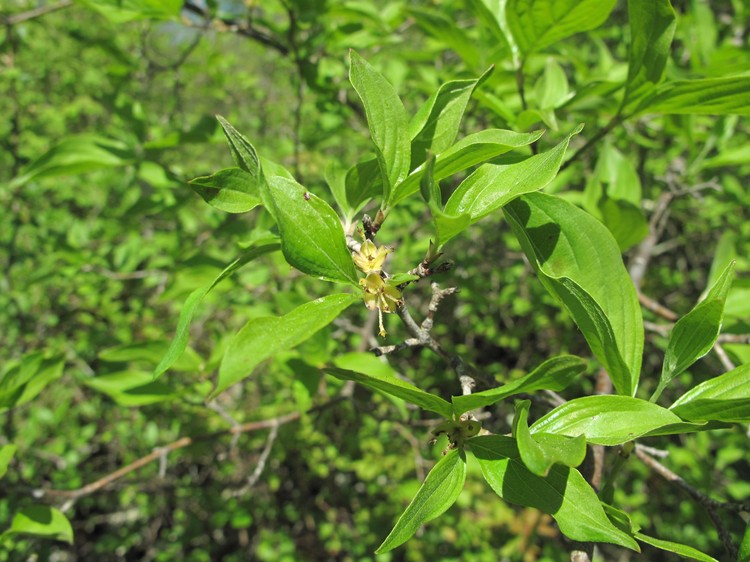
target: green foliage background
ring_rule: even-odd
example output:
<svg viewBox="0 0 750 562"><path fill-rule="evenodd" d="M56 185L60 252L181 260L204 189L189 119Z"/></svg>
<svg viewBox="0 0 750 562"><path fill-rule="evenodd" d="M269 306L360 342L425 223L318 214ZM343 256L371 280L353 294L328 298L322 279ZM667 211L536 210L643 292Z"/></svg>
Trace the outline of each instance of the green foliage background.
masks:
<svg viewBox="0 0 750 562"><path fill-rule="evenodd" d="M606 126L618 108L619 87L627 74L627 5L620 1L602 26L529 53L524 64L525 100L521 99L509 49L486 23L486 4L480 0L453 3L322 1L189 3L155 2L79 2L22 22L13 17L50 4L13 0L2 9L5 25L0 33L0 373L43 357L47 385L33 401L8 409L0 400L1 442L19 447L0 486L0 527L7 528L16 510L38 503L37 489L77 489L181 437L205 435L241 423L304 411L338 394L345 383L319 375L321 365L385 367L365 352L376 343L373 317L358 305L302 345L274 357L208 407L204 400L229 339L251 318L286 314L298 305L330 293L330 286L292 270L278 253L263 256L208 294L193 319L189 348L166 376L133 394L128 389L146 382L170 343L183 302L193 290L206 286L245 246L264 236L274 223L261 209L230 216L207 205L185 182L233 164L214 114L224 115L270 159L286 166L312 193L333 203L325 178L334 169L347 169L372 150L363 111L347 79L348 49L356 49L394 84L410 115L445 81L479 76L493 63L495 71L470 102L459 137L493 126L523 132L546 127L539 149L549 150L580 122L587 124L582 137L570 141L572 153ZM174 452L67 506L65 499L47 495L41 501L66 509L76 538L73 544L20 535L0 538L0 559L115 560L369 560L446 444L428 445L432 415L355 386L341 402L281 426L271 447L267 430L207 440ZM643 284L643 293L684 315L732 257L737 259L737 277L728 298L723 334L750 333L750 216L747 102L743 115L643 114L616 127L548 186L613 226L600 192L638 183L636 218L622 226L629 234L643 227L664 192L676 193ZM492 215L452 241L446 254L457 266L436 280L461 292L442 303L432 333L468 362L492 377L511 381L557 353L591 356L582 335L536 280L506 222ZM547 515L502 503L481 480L478 466L470 461L466 487L454 507L402 547L378 560L565 560L571 547ZM748 71L750 7L746 1L673 1L679 19L665 74L668 80L710 78ZM649 534L685 543L722 558L721 544L701 508L632 459L619 477L616 499ZM746 426L723 431L650 439L646 444L668 450L671 469L714 497L746 502L750 492ZM394 210L379 237L397 244L392 269L404 272L420 263L432 234L421 202L413 198ZM390 368L433 393L446 397L461 392L453 374L430 352L410 349L389 358ZM641 385L647 393L657 385L666 337L648 332ZM711 354L689 369L665 392L676 397L699 382L725 371ZM498 434L509 433L514 404L499 403L484 426ZM408 300L415 317L425 315L430 291L426 283L409 291ZM724 346L735 364L750 362L750 344L741 338ZM594 367L563 395L569 398L593 393ZM408 332L389 316L387 344L405 340ZM647 548L630 560L672 560L677 557ZM458 185L461 177L442 182L444 197ZM604 544L600 559L609 560L619 550ZM740 537L742 522L734 519L729 528ZM639 237L617 240L632 249ZM646 321L662 322L646 309Z"/></svg>

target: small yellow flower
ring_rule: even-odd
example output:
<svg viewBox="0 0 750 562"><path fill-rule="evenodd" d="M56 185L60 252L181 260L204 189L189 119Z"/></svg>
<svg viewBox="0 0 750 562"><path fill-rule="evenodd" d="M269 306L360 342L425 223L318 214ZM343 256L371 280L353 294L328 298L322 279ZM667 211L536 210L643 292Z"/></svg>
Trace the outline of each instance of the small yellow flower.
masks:
<svg viewBox="0 0 750 562"><path fill-rule="evenodd" d="M378 273L369 273L366 278L360 279L360 284L363 288L365 305L370 310L378 309L379 319L379 336L385 336L386 334L382 317L383 312L388 313L394 312L397 307L402 305L403 302L401 292L396 286L389 284L388 280L384 280Z"/></svg>
<svg viewBox="0 0 750 562"><path fill-rule="evenodd" d="M360 251L352 254L353 259L358 268L367 274L373 273L377 273L381 271L385 260L388 254L391 250L384 246L379 248L370 240L365 240L361 246Z"/></svg>

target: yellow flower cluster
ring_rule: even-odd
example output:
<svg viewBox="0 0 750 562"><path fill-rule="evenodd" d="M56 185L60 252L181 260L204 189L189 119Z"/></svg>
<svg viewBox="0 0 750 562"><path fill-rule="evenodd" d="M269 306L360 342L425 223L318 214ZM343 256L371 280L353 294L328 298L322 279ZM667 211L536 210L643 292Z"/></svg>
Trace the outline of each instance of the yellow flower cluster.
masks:
<svg viewBox="0 0 750 562"><path fill-rule="evenodd" d="M378 247L370 240L366 240L361 246L360 251L353 254L353 259L357 267L365 273L366 277L359 280L364 292L364 300L366 307L370 310L378 309L379 319L379 336L386 336L386 331L383 324L382 312L391 313L403 303L401 292L395 285L390 284L388 279L384 279L381 275L382 267L387 256L391 250L386 247Z"/></svg>

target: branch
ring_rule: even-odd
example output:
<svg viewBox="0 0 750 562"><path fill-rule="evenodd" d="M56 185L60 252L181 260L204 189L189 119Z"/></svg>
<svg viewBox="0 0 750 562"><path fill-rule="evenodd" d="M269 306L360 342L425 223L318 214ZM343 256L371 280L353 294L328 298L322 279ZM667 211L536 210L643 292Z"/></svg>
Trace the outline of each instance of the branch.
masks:
<svg viewBox="0 0 750 562"><path fill-rule="evenodd" d="M193 437L183 437L171 443L156 449L150 453L123 467L103 477L80 488L72 490L38 489L32 493L37 499L46 496L74 501L82 497L99 491L115 481L153 462L162 458L169 453L200 442L212 441L221 436L253 432L258 430L272 428L295 421L302 416L298 411L289 414L268 420L250 422L210 433ZM334 402L332 401L317 407L319 409ZM313 407L310 411L317 409Z"/></svg>
<svg viewBox="0 0 750 562"><path fill-rule="evenodd" d="M266 31L260 30L248 24L239 23L235 20L230 18L223 18L219 20L227 30L249 38L261 44L272 48L284 56L289 55L289 48L276 38ZM211 15L208 10L191 2L185 2L184 9L207 20L211 20ZM221 30L217 25L212 26L219 31Z"/></svg>
<svg viewBox="0 0 750 562"><path fill-rule="evenodd" d="M639 291L638 296L639 301L644 308L650 310L663 318L672 322L676 322L679 318L679 315L675 312L662 305L653 299L645 295Z"/></svg>
<svg viewBox="0 0 750 562"><path fill-rule="evenodd" d="M4 19L4 23L9 26L13 26L45 15L57 11L67 8L73 5L73 0L62 0L55 4L44 5L26 12L10 16Z"/></svg>
<svg viewBox="0 0 750 562"><path fill-rule="evenodd" d="M717 509L725 509L733 511L744 510L750 506L714 500L689 484L681 477L663 465L657 460L651 456L640 445L636 444L635 451L636 456L650 468L666 480L685 491L690 497L703 506L711 520L731 560L736 560L738 555L737 547L733 543L730 535L723 522L718 515Z"/></svg>
<svg viewBox="0 0 750 562"><path fill-rule="evenodd" d="M437 340L432 337L430 332L433 326L434 316L441 301L447 296L456 292L456 288L441 289L437 283L431 283L433 293L425 320L419 325L410 314L406 305L399 307L396 311L412 337L397 345L377 348L371 350L377 355L382 355L404 349L408 347L427 347L440 357L446 363L451 366L461 384L463 389L476 386L478 380L483 388L493 388L498 384L490 377L477 372L469 367L460 356L448 353Z"/></svg>

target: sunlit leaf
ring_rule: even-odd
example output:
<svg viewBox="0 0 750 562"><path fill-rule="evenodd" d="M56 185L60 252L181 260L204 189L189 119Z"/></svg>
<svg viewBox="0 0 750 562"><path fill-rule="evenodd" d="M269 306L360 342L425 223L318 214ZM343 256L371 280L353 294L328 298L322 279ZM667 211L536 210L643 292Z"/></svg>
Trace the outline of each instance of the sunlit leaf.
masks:
<svg viewBox="0 0 750 562"><path fill-rule="evenodd" d="M535 476L524 466L514 439L502 436L478 436L468 442L479 463L485 479L499 496L510 503L538 509L551 515L557 522L562 532L571 539L586 542L605 542L617 544L639 552L639 547L632 537L617 528L609 521L595 492L576 469L557 465L552 467L547 477Z"/></svg>
<svg viewBox="0 0 750 562"><path fill-rule="evenodd" d="M516 403L516 413L513 425L513 435L516 439L518 449L525 466L534 474L540 476L546 476L554 464L559 464L570 467L576 467L582 463L586 454L586 442L584 434L573 438L561 435L548 433L537 433L532 436L528 426L528 413L531 401L525 400Z"/></svg>
<svg viewBox="0 0 750 562"><path fill-rule="evenodd" d="M635 393L639 377L644 339L641 311L635 288L622 261L618 245L604 225L590 215L563 199L540 193L532 193L516 199L505 207L505 213L526 254L537 271L540 280L550 293L558 298L578 325L597 359L606 367L618 393L628 395Z"/></svg>
<svg viewBox="0 0 750 562"><path fill-rule="evenodd" d="M7 471L8 466L16 452L17 446L13 444L8 444L0 447L0 478L4 477Z"/></svg>
<svg viewBox="0 0 750 562"><path fill-rule="evenodd" d="M617 0L508 0L506 6L507 23L516 44L524 56L532 52L537 51L577 33L594 29L602 24L608 17Z"/></svg>
<svg viewBox="0 0 750 562"><path fill-rule="evenodd" d="M357 92L364 106L372 140L377 149L379 162L384 182L383 197L385 202L389 202L392 187L401 182L409 174L410 154L409 123L406 111L400 99L389 82L365 60L352 50L350 54L350 81Z"/></svg>
<svg viewBox="0 0 750 562"><path fill-rule="evenodd" d="M326 367L324 372L342 380L352 380L371 388L402 399L426 410L434 412L446 418L451 418L452 410L450 403L440 397L422 390L411 384L389 374L371 372L367 374L330 367Z"/></svg>
<svg viewBox="0 0 750 562"><path fill-rule="evenodd" d="M516 148L524 147L538 140L542 135L544 131L536 131L532 133L517 133L512 131L497 129L489 129L466 136L441 153L436 155L433 176L436 182L483 162L506 153ZM425 170L423 165L418 167L400 184L396 187L392 197L394 205L418 191L422 176Z"/></svg>
<svg viewBox="0 0 750 562"><path fill-rule="evenodd" d="M209 176L204 176L195 178L189 182L194 191L200 195L208 204L220 210L231 213L244 213L261 204L260 188L257 183L258 179L240 168L228 168L217 172Z"/></svg>
<svg viewBox="0 0 750 562"><path fill-rule="evenodd" d="M73 543L73 530L69 521L62 512L55 508L41 505L34 505L22 509L15 514L9 529L3 534L16 534L31 535L39 537Z"/></svg>
<svg viewBox="0 0 750 562"><path fill-rule="evenodd" d="M711 420L729 422L745 423L750 421L750 364L745 364L717 377L708 380L691 389L671 405L670 410L682 418L691 421Z"/></svg>
<svg viewBox="0 0 750 562"><path fill-rule="evenodd" d="M627 115L635 111L641 102L656 91L656 86L662 81L667 60L670 54L670 47L676 26L674 10L668 0L629 0L628 9L630 28L630 40L628 61L629 65L625 91L620 110L622 114Z"/></svg>
<svg viewBox="0 0 750 562"><path fill-rule="evenodd" d="M663 426L681 422L680 418L672 412L651 402L627 396L605 395L596 395L573 399L557 407L535 422L530 428L532 435L545 432L574 437L584 435L589 443L611 446L618 445L632 440Z"/></svg>
<svg viewBox="0 0 750 562"><path fill-rule="evenodd" d="M499 387L466 395L452 397L454 415L457 417L467 411L488 406L515 394L532 392L543 389L557 391L563 390L586 369L586 362L577 356L561 355L547 360L527 375L517 379Z"/></svg>
<svg viewBox="0 0 750 562"><path fill-rule="evenodd" d="M226 351L220 366L217 385L211 396L214 397L230 386L251 375L257 365L280 352L298 345L332 322L346 308L360 299L359 295L343 294L332 294L301 305L282 317L267 317L251 319L245 325L232 339Z"/></svg>
<svg viewBox="0 0 750 562"><path fill-rule="evenodd" d="M412 537L422 524L430 521L439 516L454 504L464 486L466 475L466 462L463 451L455 449L448 452L431 470L414 498L399 519L391 532L375 552L379 554L387 552L399 546Z"/></svg>
<svg viewBox="0 0 750 562"><path fill-rule="evenodd" d="M704 79L672 81L660 85L647 103L639 108L639 113L694 114L723 115L727 114L750 115L750 76L738 76Z"/></svg>
<svg viewBox="0 0 750 562"><path fill-rule="evenodd" d="M312 276L327 280L358 285L358 278L351 254L346 245L346 241L341 221L333 209L323 200L306 190L303 186L292 180L278 176L268 178L262 188L268 201L267 206L278 223L281 239L282 250L287 261L302 272Z"/></svg>
<svg viewBox="0 0 750 562"><path fill-rule="evenodd" d="M37 159L21 170L21 174L11 181L11 187L18 187L30 181L52 176L79 174L99 169L120 167L132 164L136 157L134 150L125 143L95 135L85 134L66 138L62 140Z"/></svg>
<svg viewBox="0 0 750 562"><path fill-rule="evenodd" d="M196 310L203 298L219 283L238 269L260 256L279 249L280 245L275 241L261 240L258 245L248 250L241 256L228 265L208 286L194 290L187 298L181 310L175 335L169 348L154 370L154 378L158 377L168 370L183 354L187 346L190 325Z"/></svg>
<svg viewBox="0 0 750 562"><path fill-rule="evenodd" d="M687 314L679 319L671 331L663 365L661 377L661 384L665 384L680 374L697 360L710 351L718 336L721 328L726 298L731 285L734 267L733 261L726 268L721 276L710 290L704 300L698 304Z"/></svg>

